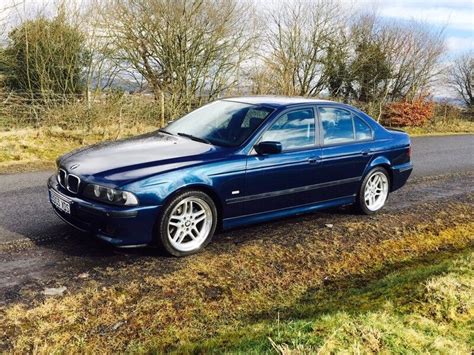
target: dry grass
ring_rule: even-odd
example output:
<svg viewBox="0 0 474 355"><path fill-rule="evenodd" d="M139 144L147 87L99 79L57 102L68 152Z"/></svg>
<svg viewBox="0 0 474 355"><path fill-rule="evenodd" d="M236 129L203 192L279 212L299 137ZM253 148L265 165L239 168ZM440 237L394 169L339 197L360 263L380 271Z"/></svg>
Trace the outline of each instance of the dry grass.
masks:
<svg viewBox="0 0 474 355"><path fill-rule="evenodd" d="M64 130L58 127L36 129L30 128L0 131L0 173L10 173L53 169L55 160L58 156L77 148L103 141L128 137L158 129L150 125L120 126L112 124L106 127L98 127L89 131L80 129L72 130ZM445 126L405 128L407 132L413 136L474 133L474 122L463 121L462 122Z"/></svg>
<svg viewBox="0 0 474 355"><path fill-rule="evenodd" d="M305 236L293 245L273 243L268 240L252 240L230 250L213 249L182 261L178 270L163 276L154 276L155 263L128 266L123 269L106 270L109 277L118 281L114 286L106 287L94 282L80 292L57 299L48 299L31 307L19 304L8 307L0 313L0 332L6 340L5 349L17 352L107 352L123 351L142 352L180 349L191 349L205 340L244 326L256 315L275 314L277 309L291 309L297 300L304 299L310 290L319 288L328 280L334 283L359 276L370 275L391 265L411 260L445 248L461 249L471 244L474 238L472 203L457 203L446 206L446 210L429 214L429 223L418 218L427 207L397 217L388 215L384 219L395 220L402 217L411 228L400 228L368 220L363 223L346 222L331 231L321 231L318 226L305 231ZM377 321L379 326L392 321L389 314L385 319L374 315L363 323L355 321L353 329L365 329L376 340L378 330L369 331L371 322ZM346 318L341 315L337 324L344 325ZM252 334L239 334L251 338ZM325 299L319 306L324 307Z"/></svg>
<svg viewBox="0 0 474 355"><path fill-rule="evenodd" d="M10 95L3 97L0 106L0 173L10 173L54 168L55 159L62 154L82 146L106 140L112 140L139 134L150 131L159 127L161 123L161 107L153 98L142 95L126 95L122 93L95 94L89 103L85 102L80 96L67 102L60 101L55 104L46 105L29 98L16 95Z"/></svg>
<svg viewBox="0 0 474 355"><path fill-rule="evenodd" d="M421 127L404 127L403 129L412 136L442 135L461 134L474 134L474 121L465 120L457 119L446 121L436 119Z"/></svg>
<svg viewBox="0 0 474 355"><path fill-rule="evenodd" d="M65 153L77 148L103 141L117 139L136 135L157 129L152 126L137 125L132 127L122 127L115 125L111 125L106 128L96 128L90 131L80 130L64 130L58 127L54 127L46 129L24 129L0 132L0 173L11 173L54 168L56 158Z"/></svg>
<svg viewBox="0 0 474 355"><path fill-rule="evenodd" d="M106 140L113 140L151 131L158 128L160 124L160 107L152 100L138 96L120 96L107 98L93 104L90 108L82 101L42 109L38 123L40 128L32 128L36 116L28 110L20 114L18 120L13 114L20 109L26 109L27 104L17 103L12 106L15 110L6 112L0 111L0 173L10 173L50 169L54 168L55 159L59 156L76 148ZM452 118L447 119L435 118L428 124L422 127L404 127L411 136L440 135L474 133L474 122L466 119Z"/></svg>

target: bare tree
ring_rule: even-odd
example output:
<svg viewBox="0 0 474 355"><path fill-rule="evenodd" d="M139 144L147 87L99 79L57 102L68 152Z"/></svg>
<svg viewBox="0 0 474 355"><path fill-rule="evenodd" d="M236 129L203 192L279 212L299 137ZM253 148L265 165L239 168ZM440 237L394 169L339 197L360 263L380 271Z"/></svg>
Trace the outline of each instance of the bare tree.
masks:
<svg viewBox="0 0 474 355"><path fill-rule="evenodd" d="M251 41L251 23L246 22L245 11L247 7L242 1L232 0L114 0L107 12L112 17L107 19L108 31L111 39L121 53L121 60L129 64L146 79L157 98L164 92L167 97L167 102L174 115L194 104L199 104L204 100L218 96L237 83L241 64L246 58Z"/></svg>
<svg viewBox="0 0 474 355"><path fill-rule="evenodd" d="M474 108L473 86L474 84L474 53L470 51L459 56L449 68L448 71L448 84L454 89L458 96L458 97L462 99L465 105L469 108Z"/></svg>
<svg viewBox="0 0 474 355"><path fill-rule="evenodd" d="M267 67L267 72L274 84L275 93L290 95L313 96L318 94L326 87L326 78L324 70L324 63L332 40L337 34L340 26L341 10L339 2L318 0L297 0L290 3L284 2L276 12L273 8L268 14L271 19L267 35L268 41L264 62Z"/></svg>
<svg viewBox="0 0 474 355"><path fill-rule="evenodd" d="M439 62L446 49L445 44L443 30L439 31L434 31L425 25L417 22L411 22L407 24L394 23L385 25L380 29L381 40L384 44L385 50L391 67L392 75L390 86L389 96L391 100L395 100L405 98L412 99L424 91L428 90L430 86L433 82L441 73Z"/></svg>

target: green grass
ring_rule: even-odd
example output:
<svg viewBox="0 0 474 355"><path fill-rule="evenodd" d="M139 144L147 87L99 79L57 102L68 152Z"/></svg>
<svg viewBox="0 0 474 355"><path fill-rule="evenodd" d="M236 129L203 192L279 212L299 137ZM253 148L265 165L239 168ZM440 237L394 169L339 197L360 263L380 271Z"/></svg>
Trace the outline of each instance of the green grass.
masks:
<svg viewBox="0 0 474 355"><path fill-rule="evenodd" d="M255 314L249 325L226 331L201 343L184 345L178 352L217 352L244 353L251 352L310 353L314 352L331 353L418 353L424 352L469 354L474 345L474 331L473 324L474 308L474 253L472 249L458 254L445 254L410 263L381 277L374 274L370 279L356 279L330 284L320 289L310 290L291 307L274 311L268 314Z"/></svg>

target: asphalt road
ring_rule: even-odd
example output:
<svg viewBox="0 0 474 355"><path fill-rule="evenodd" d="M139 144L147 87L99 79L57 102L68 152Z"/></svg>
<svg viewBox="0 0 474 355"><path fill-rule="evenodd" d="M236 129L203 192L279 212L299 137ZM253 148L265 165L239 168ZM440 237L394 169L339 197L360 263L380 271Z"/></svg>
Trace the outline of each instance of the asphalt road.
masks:
<svg viewBox="0 0 474 355"><path fill-rule="evenodd" d="M72 229L56 217L49 204L46 186L46 181L53 171L0 175L0 244L25 239L31 239L35 240L52 237L66 237L72 233ZM412 176L417 177L435 176L449 173L474 171L474 135L459 135L453 136L413 138L413 146L412 157L415 169Z"/></svg>

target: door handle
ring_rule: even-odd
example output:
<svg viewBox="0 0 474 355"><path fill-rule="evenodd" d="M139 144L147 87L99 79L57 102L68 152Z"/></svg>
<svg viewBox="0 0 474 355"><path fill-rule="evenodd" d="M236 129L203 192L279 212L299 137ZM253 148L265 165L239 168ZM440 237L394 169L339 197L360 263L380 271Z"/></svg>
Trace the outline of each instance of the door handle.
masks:
<svg viewBox="0 0 474 355"><path fill-rule="evenodd" d="M316 157L312 157L308 158L308 163L311 164L315 164L319 162L320 158L319 156L314 156Z"/></svg>
<svg viewBox="0 0 474 355"><path fill-rule="evenodd" d="M368 150L363 150L362 153L363 156L367 156L371 154L372 152L372 150L370 149L366 149Z"/></svg>

